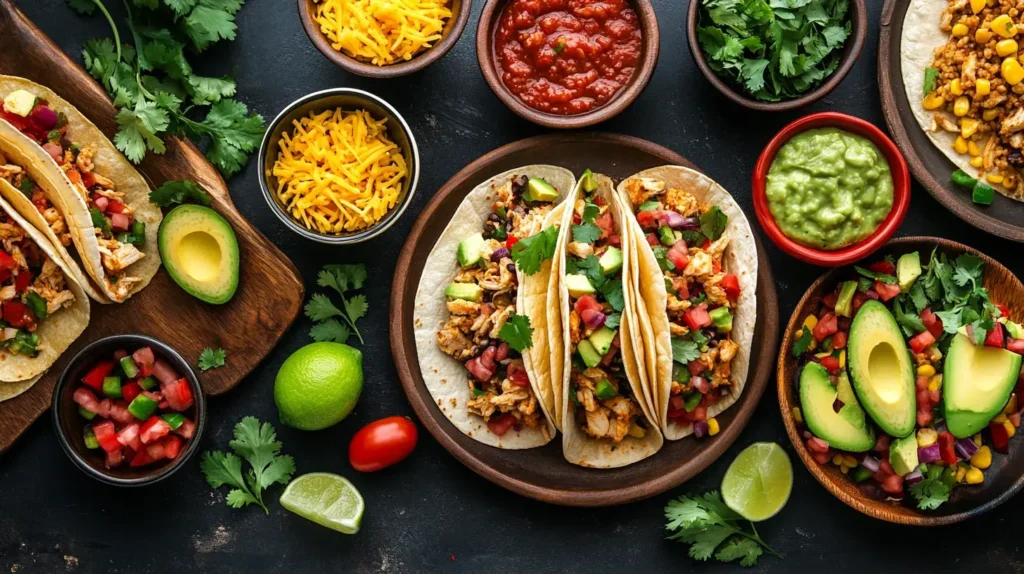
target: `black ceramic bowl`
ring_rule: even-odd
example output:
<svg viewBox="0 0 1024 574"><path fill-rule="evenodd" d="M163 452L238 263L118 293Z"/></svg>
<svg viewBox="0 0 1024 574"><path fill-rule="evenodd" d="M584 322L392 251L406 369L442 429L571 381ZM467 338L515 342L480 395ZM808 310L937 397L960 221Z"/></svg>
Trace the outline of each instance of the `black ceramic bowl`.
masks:
<svg viewBox="0 0 1024 574"><path fill-rule="evenodd" d="M57 437L68 456L83 472L105 483L120 486L142 486L155 483L168 477L181 467L198 449L199 442L204 429L207 415L205 398L196 375L189 363L174 349L160 341L147 336L134 334L112 335L95 341L80 350L67 364L54 389L51 413ZM85 421L78 413L77 405L73 400L73 394L82 378L99 360L111 357L116 350L121 349L131 352L145 346L151 347L158 358L163 358L188 380L192 387L194 402L190 412L186 414L196 425L193 437L187 441L185 448L176 459L163 461L146 466L132 468L126 464L110 469L105 468L105 456L102 450L90 450L85 447L83 435Z"/></svg>

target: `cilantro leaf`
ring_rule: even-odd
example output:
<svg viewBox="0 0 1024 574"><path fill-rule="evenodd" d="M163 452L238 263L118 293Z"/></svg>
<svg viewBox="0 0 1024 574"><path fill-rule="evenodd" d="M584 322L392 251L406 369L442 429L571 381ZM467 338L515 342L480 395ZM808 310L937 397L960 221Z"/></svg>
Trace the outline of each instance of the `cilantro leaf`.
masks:
<svg viewBox="0 0 1024 574"><path fill-rule="evenodd" d="M678 337L673 337L671 340L672 355L673 361L685 365L694 360L698 359L701 354L699 347L696 342Z"/></svg>
<svg viewBox="0 0 1024 574"><path fill-rule="evenodd" d="M622 281L606 281L601 288L601 291L605 299L611 306L613 310L621 312L625 307Z"/></svg>
<svg viewBox="0 0 1024 574"><path fill-rule="evenodd" d="M920 281L915 281L909 292L909 296L914 306L918 312L920 312L927 308L929 302L925 292L925 290Z"/></svg>
<svg viewBox="0 0 1024 574"><path fill-rule="evenodd" d="M328 341L340 343L346 343L351 334L350 330L344 325L335 319L328 319L313 326L310 330L309 334L312 339L317 342L321 342Z"/></svg>
<svg viewBox="0 0 1024 574"><path fill-rule="evenodd" d="M167 207L175 204L192 203L207 206L211 205L211 198L205 190L194 182L183 180L174 180L165 183L149 193L149 201L159 207Z"/></svg>
<svg viewBox="0 0 1024 574"><path fill-rule="evenodd" d="M660 245L652 248L656 260L659 266L662 271L669 271L677 269L673 263L667 259L668 248ZM690 241L684 239L689 246Z"/></svg>
<svg viewBox="0 0 1024 574"><path fill-rule="evenodd" d="M510 347L520 352L532 347L532 339L533 331L528 316L524 315L513 315L508 320L499 332L499 338L503 341L509 344Z"/></svg>
<svg viewBox="0 0 1024 574"><path fill-rule="evenodd" d="M637 209L639 211L647 211L656 210L661 208L661 203L656 200L648 200L639 205Z"/></svg>
<svg viewBox="0 0 1024 574"><path fill-rule="evenodd" d="M202 52L213 43L221 39L234 40L237 28L234 20L234 15L238 8L228 9L236 3L223 0L199 0L198 5L194 7L184 19L184 29L186 34L193 42L198 51ZM242 2L237 2L239 8Z"/></svg>
<svg viewBox="0 0 1024 574"><path fill-rule="evenodd" d="M809 349L813 336L810 328L802 328L802 335L794 342L791 353L794 357L798 358L804 354Z"/></svg>
<svg viewBox="0 0 1024 574"><path fill-rule="evenodd" d="M918 502L918 508L925 510L934 510L949 499L951 489L941 479L929 477L909 487L910 493Z"/></svg>
<svg viewBox="0 0 1024 574"><path fill-rule="evenodd" d="M728 216L716 206L711 208L708 212L702 214L700 219L701 231L706 237L712 241L719 239L724 231L728 223Z"/></svg>
<svg viewBox="0 0 1024 574"><path fill-rule="evenodd" d="M198 365L201 370L204 371L224 366L226 357L226 351L221 348L215 348L206 347L201 352L198 361Z"/></svg>
<svg viewBox="0 0 1024 574"><path fill-rule="evenodd" d="M610 329L617 329L620 325L622 314L621 312L614 312L607 315L605 321L604 326Z"/></svg>
<svg viewBox="0 0 1024 574"><path fill-rule="evenodd" d="M895 284L897 280L895 276L888 274L875 272L859 266L854 266L854 270L859 274L865 277L879 281L886 284Z"/></svg>
<svg viewBox="0 0 1024 574"><path fill-rule="evenodd" d="M742 567L753 567L762 553L762 547L755 541L750 539L738 537L734 537L721 547L715 555L716 559L722 562L731 562L739 559Z"/></svg>
<svg viewBox="0 0 1024 574"><path fill-rule="evenodd" d="M583 214L582 212L581 218L584 223L593 223L600 214L600 207L593 203L587 202L584 207Z"/></svg>
<svg viewBox="0 0 1024 574"><path fill-rule="evenodd" d="M599 259L594 255L590 255L583 259L578 259L574 257L570 257L566 259L566 267L567 273L577 274L581 273L587 277L591 284L596 289L602 289L606 281L606 278L600 265Z"/></svg>
<svg viewBox="0 0 1024 574"><path fill-rule="evenodd" d="M157 134L167 129L170 125L170 121L166 111L160 108L154 103L146 101L139 101L132 110L125 108L120 110L115 118L119 128L114 138L115 146L130 160L135 163L141 162L148 150L158 154L163 154L166 150L164 142Z"/></svg>
<svg viewBox="0 0 1024 574"><path fill-rule="evenodd" d="M592 223L583 223L579 225L573 225L571 229L572 233L572 240L575 242L590 244L594 243L601 236L601 229L596 225Z"/></svg>
<svg viewBox="0 0 1024 574"><path fill-rule="evenodd" d="M924 74L923 93L925 96L936 90L939 73L937 69L931 67L927 67Z"/></svg>
<svg viewBox="0 0 1024 574"><path fill-rule="evenodd" d="M365 295L360 294L344 301L345 310L348 316L352 321L356 321L364 316L368 309L368 304Z"/></svg>
<svg viewBox="0 0 1024 574"><path fill-rule="evenodd" d="M315 321L323 321L335 317L339 317L343 315L342 313L326 295L315 293L307 303L304 309L306 316Z"/></svg>
<svg viewBox="0 0 1024 574"><path fill-rule="evenodd" d="M68 0L68 6L80 14L88 16L95 14L97 6L93 0Z"/></svg>
<svg viewBox="0 0 1024 574"><path fill-rule="evenodd" d="M544 261L550 260L554 255L558 237L558 229L554 226L549 226L539 233L527 238L522 239L515 243L511 249L511 257L521 271L527 275L532 275L539 271Z"/></svg>

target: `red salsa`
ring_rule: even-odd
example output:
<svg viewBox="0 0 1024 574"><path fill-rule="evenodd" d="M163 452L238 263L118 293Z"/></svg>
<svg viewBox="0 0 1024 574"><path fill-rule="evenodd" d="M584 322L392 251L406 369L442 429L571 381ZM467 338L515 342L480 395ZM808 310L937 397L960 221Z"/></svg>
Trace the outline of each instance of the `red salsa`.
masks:
<svg viewBox="0 0 1024 574"><path fill-rule="evenodd" d="M546 113L572 115L589 112L606 104L630 81L640 60L642 38L637 16L626 0L511 0L501 14L495 38L495 50L504 85L527 106Z"/></svg>

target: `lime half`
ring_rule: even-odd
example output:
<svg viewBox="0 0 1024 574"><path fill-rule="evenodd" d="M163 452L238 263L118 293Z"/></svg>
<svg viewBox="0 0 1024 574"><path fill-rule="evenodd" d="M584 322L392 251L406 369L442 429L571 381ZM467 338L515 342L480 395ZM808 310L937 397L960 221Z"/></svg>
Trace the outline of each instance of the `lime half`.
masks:
<svg viewBox="0 0 1024 574"><path fill-rule="evenodd" d="M727 506L748 520L757 522L770 518L780 511L789 499L793 484L793 472L791 462L787 454L778 444L762 442L753 444L742 451L731 464L725 474L721 488L723 499Z"/></svg>
<svg viewBox="0 0 1024 574"><path fill-rule="evenodd" d="M364 501L357 489L344 477L328 473L309 473L296 478L289 484L280 498L280 502L284 508L318 524L346 534L354 534L358 532L364 511Z"/></svg>

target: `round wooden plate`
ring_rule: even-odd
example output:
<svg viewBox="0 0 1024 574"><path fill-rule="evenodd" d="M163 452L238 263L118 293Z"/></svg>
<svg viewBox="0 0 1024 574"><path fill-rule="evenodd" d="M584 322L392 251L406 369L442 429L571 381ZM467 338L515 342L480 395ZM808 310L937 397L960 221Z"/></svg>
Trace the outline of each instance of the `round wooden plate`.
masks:
<svg viewBox="0 0 1024 574"><path fill-rule="evenodd" d="M711 464L732 444L747 423L765 389L775 361L778 338L778 308L775 284L766 254L758 240L759 269L758 286L758 318L751 358L750 379L738 403L718 417L723 431L718 435L700 440L689 438L667 443L656 455L626 468L607 470L588 469L569 464L562 455L560 436L544 447L517 451L497 449L475 441L456 429L433 403L420 375L413 333L413 301L427 254L467 193L494 174L520 166L538 163L558 164L579 174L587 167L620 179L644 169L667 164L695 167L682 156L655 144L628 136L608 134L567 134L535 137L512 143L484 155L453 176L436 194L422 212L409 235L398 260L391 296L390 336L392 351L404 390L423 426L454 456L472 470L503 488L541 501L574 506L602 506L626 503L657 495L690 479Z"/></svg>
<svg viewBox="0 0 1024 574"><path fill-rule="evenodd" d="M957 188L950 183L950 176L957 168L927 137L914 116L906 93L899 54L904 20L910 0L887 0L882 12L878 58L878 82L883 111L888 128L903 154L913 175L932 196L958 217L977 228L1010 240L1024 242L1024 205L999 194L990 206L979 206L973 203L969 192ZM936 14L936 27L940 17Z"/></svg>
<svg viewBox="0 0 1024 574"><path fill-rule="evenodd" d="M855 484L834 465L820 465L813 460L800 433L805 429L796 427L791 408L799 405L796 377L797 361L790 353L793 335L808 315L817 310L822 297L832 290L841 279L850 276L850 267L828 271L812 284L798 304L787 325L777 363L777 378L779 403L787 432L801 460L814 477L834 495L849 506L872 517L899 524L934 526L955 523L981 514L1006 501L1024 486L1024 441L1011 439L1009 455L994 454L992 465L986 472L982 485L966 486L954 490L950 500L935 510L927 511L918 510L911 498L901 504L874 499L863 495ZM976 255L984 261L984 283L993 301L1007 305L1011 310L1011 319L1020 322L1024 316L1024 285L1005 267L995 260L963 244L935 237L906 237L892 240L870 257L871 262L890 254L897 256L915 250L919 251L924 265L935 247L953 257L966 253Z"/></svg>

